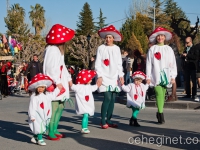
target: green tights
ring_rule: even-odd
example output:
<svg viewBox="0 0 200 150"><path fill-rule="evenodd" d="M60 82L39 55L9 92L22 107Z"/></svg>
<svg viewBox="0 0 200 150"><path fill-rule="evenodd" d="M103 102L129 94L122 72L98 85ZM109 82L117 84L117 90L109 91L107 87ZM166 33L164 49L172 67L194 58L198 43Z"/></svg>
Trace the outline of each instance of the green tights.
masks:
<svg viewBox="0 0 200 150"><path fill-rule="evenodd" d="M132 117L133 119L137 119L138 114L139 112L139 108L131 107L132 109Z"/></svg>
<svg viewBox="0 0 200 150"><path fill-rule="evenodd" d="M56 138L56 135L54 134L62 134L58 132L57 127L58 129L58 124L62 115L63 110L65 105L65 102L57 101L53 101L52 104L52 114L49 126L49 136L52 138Z"/></svg>
<svg viewBox="0 0 200 150"><path fill-rule="evenodd" d="M111 119L114 108L114 104L116 96L116 92L105 92L104 95L104 100L101 107L101 124L104 125L106 124L106 122L109 124L112 124ZM106 120L105 122L106 115L107 117L107 122Z"/></svg>
<svg viewBox="0 0 200 150"><path fill-rule="evenodd" d="M42 134L37 134L37 138L38 140L42 140Z"/></svg>
<svg viewBox="0 0 200 150"><path fill-rule="evenodd" d="M156 98L156 102L158 109L158 113L163 113L164 104L165 98L166 88L161 86L157 86L153 89L155 89Z"/></svg>
<svg viewBox="0 0 200 150"><path fill-rule="evenodd" d="M88 116L90 115L86 114L83 114L82 123L82 129L87 128L88 128Z"/></svg>

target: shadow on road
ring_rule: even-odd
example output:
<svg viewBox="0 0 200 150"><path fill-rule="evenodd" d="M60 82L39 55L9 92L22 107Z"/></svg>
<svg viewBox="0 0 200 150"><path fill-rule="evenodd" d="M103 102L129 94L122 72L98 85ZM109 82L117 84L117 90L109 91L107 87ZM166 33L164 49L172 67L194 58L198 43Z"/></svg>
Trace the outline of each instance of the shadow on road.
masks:
<svg viewBox="0 0 200 150"><path fill-rule="evenodd" d="M4 121L0 121L0 136L5 138L8 139L9 139L22 142L26 142L30 143L30 137L22 133L25 133L31 135L32 135L30 128L26 125L28 124L23 124L14 122Z"/></svg>

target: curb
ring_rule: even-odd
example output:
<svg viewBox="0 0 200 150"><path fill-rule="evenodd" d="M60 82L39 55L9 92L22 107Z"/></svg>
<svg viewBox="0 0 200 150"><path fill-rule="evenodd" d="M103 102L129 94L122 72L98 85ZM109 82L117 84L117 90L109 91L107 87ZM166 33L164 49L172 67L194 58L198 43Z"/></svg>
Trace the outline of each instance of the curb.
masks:
<svg viewBox="0 0 200 150"><path fill-rule="evenodd" d="M200 104L199 102L181 101L177 100L179 101L169 102L165 102L164 107L164 108L177 109L182 109L195 110L200 109ZM154 101L146 101L145 103L146 107L157 107L156 104L156 102ZM122 98L121 97L117 97L116 100L118 103L126 105L126 100L125 100Z"/></svg>

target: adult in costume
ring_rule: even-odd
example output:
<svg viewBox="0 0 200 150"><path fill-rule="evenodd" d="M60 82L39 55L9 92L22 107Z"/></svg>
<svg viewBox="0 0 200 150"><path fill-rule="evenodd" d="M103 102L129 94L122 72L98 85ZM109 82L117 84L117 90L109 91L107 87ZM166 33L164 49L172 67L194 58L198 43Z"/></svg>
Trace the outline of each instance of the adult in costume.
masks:
<svg viewBox="0 0 200 150"><path fill-rule="evenodd" d="M98 33L100 37L105 39L106 43L98 47L97 52L95 65L95 69L97 73L98 76L97 83L101 85L98 90L99 92L103 92L104 94L104 100L101 107L101 126L103 129L107 129L108 127L112 127L116 128L117 126L118 125L112 123L111 121L112 115L114 108L114 104L116 96L120 89L118 86L119 79L124 80L123 78L124 74L122 70L122 61L121 57L120 48L112 42L117 41L121 41L122 37L119 31L117 31L113 25L112 25L105 28L99 30ZM107 116L107 120L105 119Z"/></svg>
<svg viewBox="0 0 200 150"><path fill-rule="evenodd" d="M46 93L46 87L48 87L53 84L51 83L53 82L48 76L41 74L36 74L29 83L28 89L33 92L35 92L31 95L30 100L28 113L29 119L29 125L34 135L30 142L37 143L40 145L46 145L42 137L42 135L46 132L49 125L50 120L52 112L51 105L51 101L55 99L58 94L59 94L60 90L57 88L51 93Z"/></svg>
<svg viewBox="0 0 200 150"><path fill-rule="evenodd" d="M167 45L164 44L165 41L169 41L172 37L172 33L166 29L161 27L157 27L152 33L149 38L150 43L155 43L149 50L147 56L146 65L146 69L147 83L149 84L153 84L155 90L156 96L156 101L158 109L157 115L158 123L162 124L165 122L164 117L163 110L165 97L166 89L167 87L171 87L174 82L177 75L177 72L176 61L174 53L171 47Z"/></svg>
<svg viewBox="0 0 200 150"><path fill-rule="evenodd" d="M75 107L76 109L76 113L80 115L83 115L82 122L82 128L81 132L84 133L90 133L89 129L88 128L88 117L94 115L95 106L94 105L94 99L92 93L93 92L97 90L98 86L96 85L90 85L90 82L91 84L93 78L96 76L96 72L93 70L88 70L82 69L78 74L76 78L76 85L73 84L71 87L72 90L75 91L76 103Z"/></svg>
<svg viewBox="0 0 200 150"><path fill-rule="evenodd" d="M52 116L50 122L48 139L53 140L57 140L65 136L59 132L57 130L59 122L60 119L65 105L65 100L69 99L69 83L72 84L72 81L71 76L68 72L64 61L64 53L65 47L64 49L65 42L66 42L72 39L75 33L73 30L59 24L54 24L56 25L53 25L46 37L46 41L48 45L46 47L44 61L43 68L43 72L44 74L49 76L53 81L55 85L60 88L64 87L66 91L61 95L56 97L56 101L52 102ZM51 91L53 87L52 85L50 90Z"/></svg>

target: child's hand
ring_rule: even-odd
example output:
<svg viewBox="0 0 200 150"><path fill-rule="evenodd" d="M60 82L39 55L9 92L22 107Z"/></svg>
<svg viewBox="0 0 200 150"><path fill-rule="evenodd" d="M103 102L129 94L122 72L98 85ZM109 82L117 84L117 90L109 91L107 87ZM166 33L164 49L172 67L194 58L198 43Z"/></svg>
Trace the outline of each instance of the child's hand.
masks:
<svg viewBox="0 0 200 150"><path fill-rule="evenodd" d="M33 122L36 120L34 119L30 120Z"/></svg>
<svg viewBox="0 0 200 150"><path fill-rule="evenodd" d="M67 82L69 83L69 87L71 87L73 83L72 82L72 81Z"/></svg>
<svg viewBox="0 0 200 150"><path fill-rule="evenodd" d="M96 82L97 86L100 87L101 85L101 83L100 82Z"/></svg>
<svg viewBox="0 0 200 150"><path fill-rule="evenodd" d="M56 85L60 91L63 87L63 85L61 83Z"/></svg>
<svg viewBox="0 0 200 150"><path fill-rule="evenodd" d="M102 77L100 77L99 79L98 77L96 84L97 82L97 86L101 86L103 78L102 80Z"/></svg>
<svg viewBox="0 0 200 150"><path fill-rule="evenodd" d="M150 84L151 82L150 78L149 80L148 78L146 81L147 84Z"/></svg>
<svg viewBox="0 0 200 150"><path fill-rule="evenodd" d="M120 82L122 86L124 83L124 78L122 77L120 77Z"/></svg>

